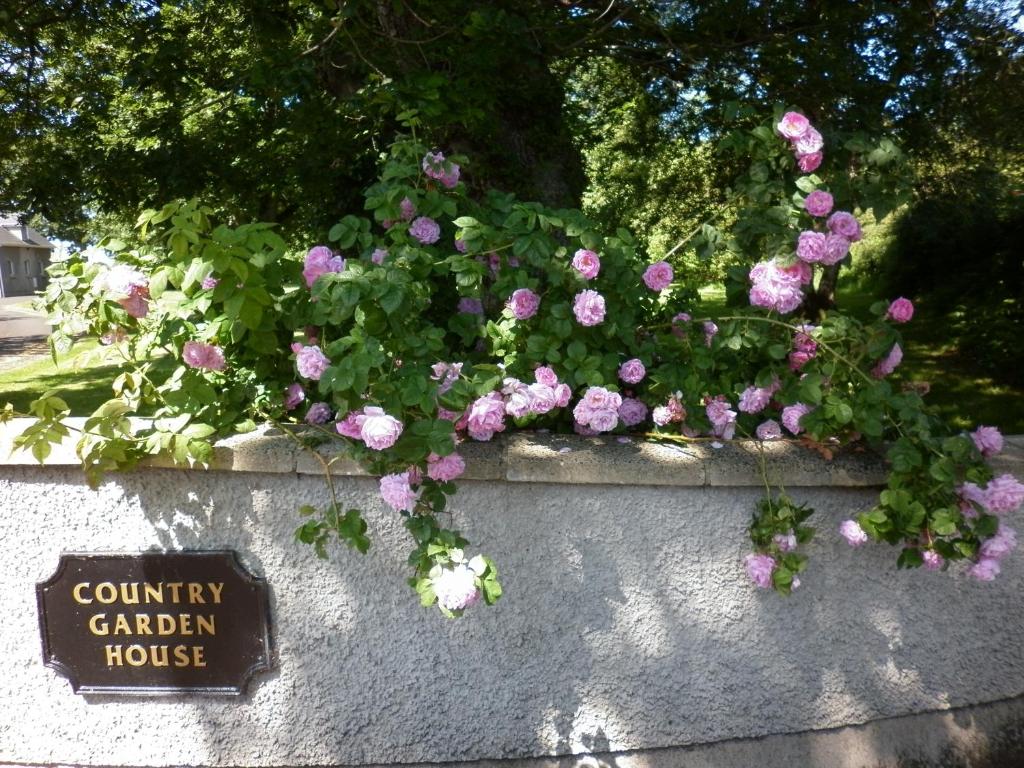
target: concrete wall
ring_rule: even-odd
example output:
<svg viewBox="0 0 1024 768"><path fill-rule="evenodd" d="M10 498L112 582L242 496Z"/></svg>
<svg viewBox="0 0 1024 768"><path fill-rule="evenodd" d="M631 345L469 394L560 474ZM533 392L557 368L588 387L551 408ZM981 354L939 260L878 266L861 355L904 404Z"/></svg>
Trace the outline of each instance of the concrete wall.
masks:
<svg viewBox="0 0 1024 768"><path fill-rule="evenodd" d="M789 599L751 589L741 568L750 513L759 494L752 445L676 447L595 439L514 436L494 445L469 446L470 472L453 505L455 524L500 567L506 596L493 608L477 607L457 622L420 607L405 582L408 538L398 519L377 500L376 482L342 459L336 466L342 502L364 508L374 543L367 557L336 547L326 563L292 540L298 505L327 500L314 462L277 436L238 437L219 448L212 472L153 467L114 477L92 492L63 450L44 468L18 455L0 469L0 601L6 614L0 638L0 700L9 706L0 723L0 762L102 765L314 765L452 761L654 749L824 729L995 701L1024 694L1024 565L1011 555L998 582L983 585L951 573L895 572L895 551L881 545L853 551L834 533L839 520L871 505L880 476L878 463L852 456L827 463L791 445L771 444L775 470L793 495L818 509L819 537L808 547L812 562L799 592ZM181 698L138 700L75 696L66 680L42 664L33 585L52 575L62 551L235 548L247 567L270 582L276 666L241 699ZM1017 442L1005 465L1020 472L1024 446Z"/></svg>

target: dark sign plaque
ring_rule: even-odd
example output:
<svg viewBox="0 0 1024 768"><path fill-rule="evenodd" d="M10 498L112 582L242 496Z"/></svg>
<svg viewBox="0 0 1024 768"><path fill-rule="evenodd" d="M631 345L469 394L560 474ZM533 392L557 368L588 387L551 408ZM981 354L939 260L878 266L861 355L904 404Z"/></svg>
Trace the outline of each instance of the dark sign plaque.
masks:
<svg viewBox="0 0 1024 768"><path fill-rule="evenodd" d="M270 667L269 612L266 582L247 573L233 551L193 551L185 552L129 554L64 554L53 577L36 585L44 663L68 677L75 693L155 695L173 693L242 694L251 676Z"/></svg>

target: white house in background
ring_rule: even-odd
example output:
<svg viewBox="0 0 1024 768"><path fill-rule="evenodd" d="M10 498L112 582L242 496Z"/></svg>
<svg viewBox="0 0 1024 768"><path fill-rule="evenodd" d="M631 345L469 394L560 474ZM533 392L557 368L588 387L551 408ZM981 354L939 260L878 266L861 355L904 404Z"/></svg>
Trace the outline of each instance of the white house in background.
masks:
<svg viewBox="0 0 1024 768"><path fill-rule="evenodd" d="M47 280L45 270L49 263L51 254L55 246L32 228L20 222L16 216L0 216L0 297L31 295L44 288Z"/></svg>

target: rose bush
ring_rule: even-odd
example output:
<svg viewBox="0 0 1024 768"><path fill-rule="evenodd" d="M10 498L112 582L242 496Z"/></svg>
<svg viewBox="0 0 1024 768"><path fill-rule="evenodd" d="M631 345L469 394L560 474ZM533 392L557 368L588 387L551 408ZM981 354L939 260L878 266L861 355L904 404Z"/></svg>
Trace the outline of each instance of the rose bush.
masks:
<svg viewBox="0 0 1024 768"><path fill-rule="evenodd" d="M106 339L124 362L111 399L86 421L78 449L90 478L161 452L180 462L206 462L213 438L269 420L308 448L333 439L380 478L381 501L402 515L413 540L410 582L424 602L453 617L480 600L491 604L502 595L495 564L485 556L466 557L467 540L439 522L465 466L457 447L515 428L540 427L590 434L640 432L666 439L799 438L828 454L856 440L884 449L892 467L876 507L843 524L842 535L857 545L870 538L900 547L899 566L941 568L965 559L970 575L988 581L1017 540L1004 520L1024 499L1024 487L1008 475L995 479L985 460L1002 448L998 432L983 426L972 436L954 433L929 415L919 394L890 380L902 353L897 325L912 319L911 301L878 302L867 325L837 311L801 313L820 271L849 258L861 228L841 193L810 172L828 163L821 135L802 114L778 115L772 167L794 177L798 192L760 182L745 205L754 208L769 186L780 191L771 244L740 278L743 307L718 318L700 318L693 287L667 261L646 259L627 230L603 235L577 210L555 210L493 191L480 200L466 196L458 163L408 137L396 142L382 161L380 181L366 191L365 216L348 215L329 232L329 242L295 255L267 224L213 225L202 205L180 201L140 216L138 244L107 241L114 263L73 256L53 266L45 297L56 325L54 349L66 349L80 333ZM810 510L771 490L762 451L766 492L749 528L755 551L743 561L754 584L787 593L798 586L808 560L798 549L811 538ZM297 537L323 555L332 535L365 553L371 541L359 510L341 510L328 472L324 472L333 501L324 510L305 506ZM64 401L50 394L32 405L36 421L18 440L41 459L67 432ZM139 412L154 417L141 430L128 419ZM169 376L156 375L167 359L175 363Z"/></svg>

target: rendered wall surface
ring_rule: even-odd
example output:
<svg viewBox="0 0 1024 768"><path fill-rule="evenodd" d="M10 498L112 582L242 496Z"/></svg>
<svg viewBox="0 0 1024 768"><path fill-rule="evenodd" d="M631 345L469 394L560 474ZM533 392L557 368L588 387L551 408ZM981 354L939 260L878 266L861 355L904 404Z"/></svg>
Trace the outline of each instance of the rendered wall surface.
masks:
<svg viewBox="0 0 1024 768"><path fill-rule="evenodd" d="M455 499L455 524L499 565L506 596L494 607L477 606L456 622L419 607L406 579L407 533L377 498L376 481L341 463L336 481L344 503L364 509L374 543L367 557L336 546L326 563L292 540L298 505L325 503L325 488L310 462L277 439L256 437L218 450L218 471L149 468L111 477L95 492L58 453L52 466L0 465L0 601L6 612L1 631L0 762L103 765L317 765L461 760L645 749L826 728L1003 699L1024 693L1024 566L1019 555L1008 557L999 581L981 585L961 575L895 571L895 551L879 545L852 551L834 532L840 520L872 504L878 466L857 458L827 464L805 452L785 451L776 464L793 496L816 507L819 530L801 589L790 599L752 589L741 568L750 513L759 494L750 452L733 446L677 451L661 446L553 438L515 438L500 445L473 449L470 476ZM270 584L276 669L254 681L246 698L119 699L75 696L66 680L42 664L34 585L52 575L62 551L141 551L155 548L229 548ZM1007 468L1021 470L1019 446Z"/></svg>

